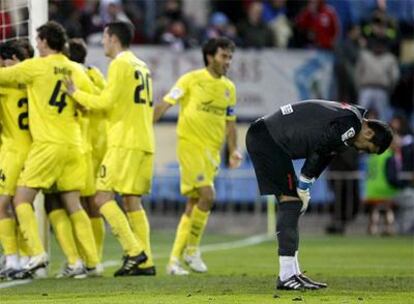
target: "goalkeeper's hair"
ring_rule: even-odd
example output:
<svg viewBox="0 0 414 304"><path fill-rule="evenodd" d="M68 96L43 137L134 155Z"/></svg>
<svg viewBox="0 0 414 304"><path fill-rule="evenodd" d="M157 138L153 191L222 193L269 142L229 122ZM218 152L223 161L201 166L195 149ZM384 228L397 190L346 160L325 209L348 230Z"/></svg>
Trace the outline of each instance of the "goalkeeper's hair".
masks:
<svg viewBox="0 0 414 304"><path fill-rule="evenodd" d="M382 154L390 145L393 139L393 132L389 125L384 122L377 120L372 119L368 119L367 123L369 128L373 130L375 134L371 140L372 143L376 145L379 149L378 154Z"/></svg>
<svg viewBox="0 0 414 304"><path fill-rule="evenodd" d="M204 44L202 50L203 54L203 58L205 66L207 67L208 65L207 55L209 55L214 56L219 48L231 50L229 51L234 52L235 48L235 43L231 40L225 37L220 37L218 38L214 38L210 39L205 43Z"/></svg>
<svg viewBox="0 0 414 304"><path fill-rule="evenodd" d="M82 38L74 38L70 39L68 44L69 50L69 59L76 62L83 64L85 61L87 54L87 46L85 42Z"/></svg>
<svg viewBox="0 0 414 304"><path fill-rule="evenodd" d="M116 21L118 22L113 22L106 24L105 28L109 29L108 30L108 34L110 35L114 35L117 37L120 42L121 46L125 48L129 47L132 42L134 36L135 28L133 24L129 22L128 22Z"/></svg>
<svg viewBox="0 0 414 304"><path fill-rule="evenodd" d="M1 59L5 60L10 59L14 59L13 56L15 56L18 60L22 61L27 58L25 56L24 49L15 41L8 41L1 44L0 45L0 55Z"/></svg>
<svg viewBox="0 0 414 304"><path fill-rule="evenodd" d="M48 45L50 49L60 52L64 51L64 48L67 41L68 40L66 32L62 25L54 21L50 21L37 28L38 37L43 40L46 40Z"/></svg>

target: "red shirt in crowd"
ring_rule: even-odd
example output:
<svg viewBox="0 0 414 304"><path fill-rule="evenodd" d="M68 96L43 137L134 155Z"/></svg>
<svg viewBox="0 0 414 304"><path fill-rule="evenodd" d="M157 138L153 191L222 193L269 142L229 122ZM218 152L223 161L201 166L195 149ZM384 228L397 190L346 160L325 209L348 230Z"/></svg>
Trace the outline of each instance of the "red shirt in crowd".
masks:
<svg viewBox="0 0 414 304"><path fill-rule="evenodd" d="M327 5L321 1L316 7L316 9L312 9L312 5L308 5L305 9L300 12L296 19L296 23L299 29L303 31L307 32L308 36L315 46L320 48L329 49L333 48L337 37L339 33L339 24L337 15L335 11L331 6Z"/></svg>

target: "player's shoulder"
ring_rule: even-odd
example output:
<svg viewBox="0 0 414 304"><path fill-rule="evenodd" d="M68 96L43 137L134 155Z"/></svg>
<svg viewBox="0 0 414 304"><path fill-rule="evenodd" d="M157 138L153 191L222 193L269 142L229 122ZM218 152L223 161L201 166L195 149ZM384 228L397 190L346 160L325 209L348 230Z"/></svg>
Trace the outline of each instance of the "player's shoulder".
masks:
<svg viewBox="0 0 414 304"><path fill-rule="evenodd" d="M225 85L230 89L235 90L235 88L236 88L234 83L231 79L226 76L222 76L222 80Z"/></svg>
<svg viewBox="0 0 414 304"><path fill-rule="evenodd" d="M190 82L199 80L204 78L205 75L204 70L205 69L195 69L197 70L192 70L185 73L179 78L180 82Z"/></svg>

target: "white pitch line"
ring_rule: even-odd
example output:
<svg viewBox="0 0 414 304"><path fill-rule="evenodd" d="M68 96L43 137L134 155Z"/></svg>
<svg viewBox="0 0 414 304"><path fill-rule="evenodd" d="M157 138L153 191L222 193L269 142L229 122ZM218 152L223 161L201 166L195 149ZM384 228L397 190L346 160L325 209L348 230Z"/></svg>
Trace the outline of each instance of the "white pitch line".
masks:
<svg viewBox="0 0 414 304"><path fill-rule="evenodd" d="M272 238L265 234L261 234L243 239L229 242L212 244L204 245L200 247L202 252L211 252L246 247L254 245L259 244L272 239ZM4 283L0 283L0 289L4 288L8 288L29 283L33 280L17 280L13 281ZM106 267L116 266L120 264L120 262L116 260L110 260L105 262L102 264ZM163 255L154 255L154 258L165 258L169 255L165 254Z"/></svg>
<svg viewBox="0 0 414 304"><path fill-rule="evenodd" d="M18 285L22 285L30 283L33 280L29 279L24 279L26 280L19 280L13 281L2 283L0 285L0 289L5 288L13 287Z"/></svg>
<svg viewBox="0 0 414 304"><path fill-rule="evenodd" d="M266 234L257 235L243 239L229 242L212 244L204 245L200 246L200 250L203 252L211 252L215 251L228 250L230 249L246 247L262 243L269 240L272 240L272 237L270 237ZM120 262L115 260L104 261L103 266L108 267L115 266L120 264ZM166 258L170 256L168 254L156 255L155 253L154 258Z"/></svg>

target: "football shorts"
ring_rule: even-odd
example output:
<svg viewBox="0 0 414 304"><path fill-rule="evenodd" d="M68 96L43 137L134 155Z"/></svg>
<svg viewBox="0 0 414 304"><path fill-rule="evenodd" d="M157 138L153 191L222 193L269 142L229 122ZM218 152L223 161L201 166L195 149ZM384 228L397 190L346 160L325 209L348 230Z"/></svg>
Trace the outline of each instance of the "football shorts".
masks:
<svg viewBox="0 0 414 304"><path fill-rule="evenodd" d="M85 161L85 185L83 189L81 189L80 195L83 197L92 196L95 194L96 190L95 185L96 187L96 171L94 171L94 165L91 151L88 151L83 154Z"/></svg>
<svg viewBox="0 0 414 304"><path fill-rule="evenodd" d="M75 146L41 142L33 142L22 172L18 181L18 185L33 188L49 189L52 185L56 186L55 190L59 192L70 191L79 191L84 188L85 180L85 159L80 147Z"/></svg>
<svg viewBox="0 0 414 304"><path fill-rule="evenodd" d="M98 191L106 191L117 192L121 194L138 195L143 195L150 192L153 174L153 164L154 154L152 153L136 149L130 149L115 147L109 147L101 164L97 177L97 182L96 187Z"/></svg>
<svg viewBox="0 0 414 304"><path fill-rule="evenodd" d="M20 174L24 166L25 161L27 157L29 149L18 149L10 148L2 146L0 150L0 195L6 195L13 196L15 193L17 182Z"/></svg>
<svg viewBox="0 0 414 304"><path fill-rule="evenodd" d="M199 196L197 189L204 186L210 186L214 187L214 179L218 172L220 164L220 155L219 151L206 147L202 147L183 139L178 139L177 153L180 169L180 190L183 195L196 198Z"/></svg>

